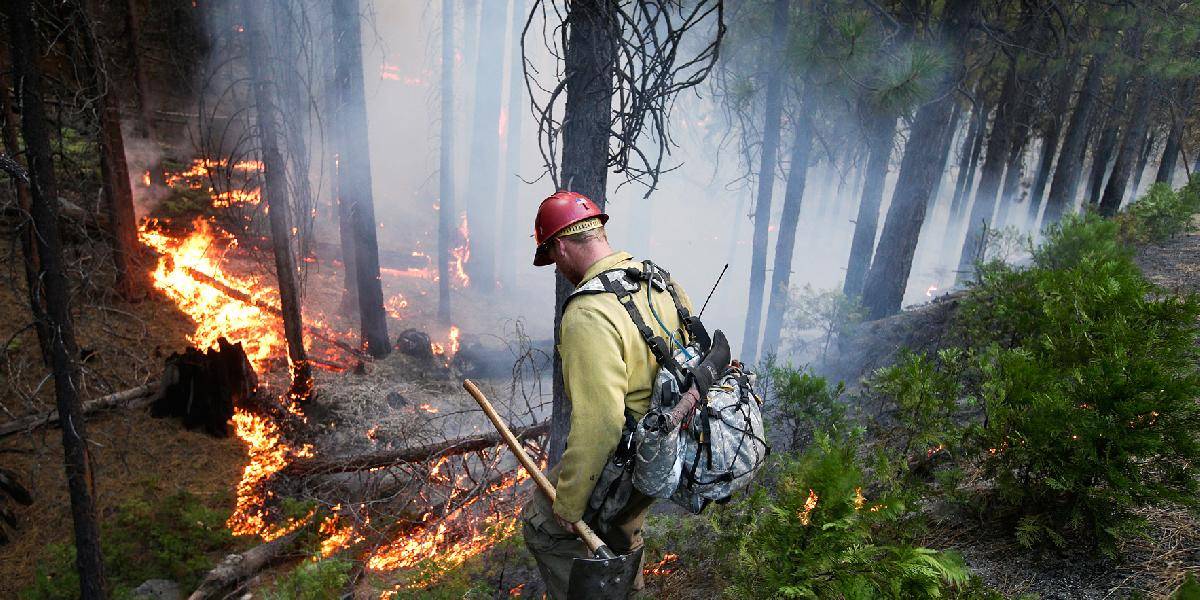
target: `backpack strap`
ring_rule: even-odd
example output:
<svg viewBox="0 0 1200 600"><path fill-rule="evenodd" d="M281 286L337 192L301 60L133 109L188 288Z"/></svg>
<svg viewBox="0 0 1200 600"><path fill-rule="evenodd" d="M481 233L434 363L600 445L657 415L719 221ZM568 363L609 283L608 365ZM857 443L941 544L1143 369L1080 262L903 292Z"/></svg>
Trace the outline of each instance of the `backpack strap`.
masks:
<svg viewBox="0 0 1200 600"><path fill-rule="evenodd" d="M643 261L643 272L648 280L659 289L665 288L669 293L672 299L681 324L687 332L689 339L699 345L701 355L707 354L711 347L711 339L705 327L698 317L692 316L686 307L682 304L674 281L668 272L660 266L647 259Z"/></svg>
<svg viewBox="0 0 1200 600"><path fill-rule="evenodd" d="M683 370L674 358L669 345L661 336L657 336L644 320L634 300L634 296L641 288L640 281L649 279L643 278L637 268L605 270L593 278L579 285L575 291L568 297L563 309L575 296L602 293L613 293L629 316L635 327L649 348L652 354L661 367L665 368L680 382L684 381Z"/></svg>

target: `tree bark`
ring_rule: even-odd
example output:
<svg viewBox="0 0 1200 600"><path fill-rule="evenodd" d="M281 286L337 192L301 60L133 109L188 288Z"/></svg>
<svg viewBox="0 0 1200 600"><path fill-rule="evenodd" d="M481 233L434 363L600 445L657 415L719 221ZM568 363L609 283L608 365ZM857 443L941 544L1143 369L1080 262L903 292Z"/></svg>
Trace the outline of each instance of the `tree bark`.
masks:
<svg viewBox="0 0 1200 600"><path fill-rule="evenodd" d="M566 98L562 129L561 186L565 189L578 192L588 197L603 211L606 205L608 151L613 90L614 66L618 41L611 38L612 26L616 18L616 7L612 0L577 0L571 4L565 20L568 34L565 56L565 76ZM554 375L549 461L552 466L561 458L570 426L570 405L562 381L561 359L556 350L554 358ZM563 302L574 287L556 271L555 328L555 345L558 345Z"/></svg>
<svg viewBox="0 0 1200 600"><path fill-rule="evenodd" d="M1185 90L1180 94L1179 115L1175 110L1171 110L1171 126L1166 140L1162 157L1155 178L1155 182L1171 184L1178 161L1186 121L1191 111L1192 89L1193 85L1190 81L1181 85Z"/></svg>
<svg viewBox="0 0 1200 600"><path fill-rule="evenodd" d="M76 550L76 563L80 581L80 597L86 600L105 598L105 581L93 492L93 481L84 419L78 394L80 375L76 359L78 353L69 306L70 293L64 269L58 223L58 198L51 150L42 100L40 73L34 58L39 55L33 21L31 0L8 0L1 8L8 22L10 52L19 89L23 136L26 146L30 175L31 216L39 264L37 281L40 286L38 297L44 302L44 308L35 317L43 320L50 337L51 362L58 412L70 426L62 428L64 464L70 499Z"/></svg>
<svg viewBox="0 0 1200 600"><path fill-rule="evenodd" d="M1082 169L1083 155L1087 141L1089 124L1092 119L1093 108L1100 91L1101 78L1105 60L1105 55L1097 55L1092 60L1088 67L1064 140L1058 163L1054 172L1042 220L1043 228L1057 223L1068 209L1074 207Z"/></svg>
<svg viewBox="0 0 1200 600"><path fill-rule="evenodd" d="M765 280L766 259L778 147L779 143L782 106L783 49L788 35L789 0L774 0L772 36L766 41L765 56L769 57L765 64L766 88L765 92L763 137L758 174L758 185L755 197L754 225L749 283L749 299L742 343L741 359L752 365L755 361L759 338Z"/></svg>
<svg viewBox="0 0 1200 600"><path fill-rule="evenodd" d="M385 356L391 352L380 275L376 220L374 212L368 131L362 69L359 0L333 0L335 81L339 94L337 115L338 133L335 138L339 159L338 196L347 206L353 226L355 269L359 304L361 337L369 354L377 358Z"/></svg>
<svg viewBox="0 0 1200 600"><path fill-rule="evenodd" d="M149 97L149 85L145 70L145 64L141 56L138 41L141 29L135 0L120 0L118 3L124 20L126 49L130 62L130 68L134 76L138 109L140 118L135 129L135 134L142 138L152 138L154 131L153 109Z"/></svg>
<svg viewBox="0 0 1200 600"><path fill-rule="evenodd" d="M475 192L467 195L468 220L473 235L471 260L467 265L471 273L471 280L475 288L485 292L494 292L496 281L496 234L497 204L501 199L496 195L500 139L499 133L504 45L506 30L505 10L508 3L504 0L488 0L483 3L480 25L480 36L475 74L475 90L467 189Z"/></svg>
<svg viewBox="0 0 1200 600"><path fill-rule="evenodd" d="M1022 199L1017 195L1025 172L1026 156L1035 115L1039 84L1043 77L1045 66L1044 61L1031 76L1027 82L1020 85L1020 95L1016 102L1016 111L1012 118L1013 128L1004 177L999 198L999 214L996 221L998 227L1002 227L1015 223L1012 214L1014 205L1020 205L1029 198Z"/></svg>
<svg viewBox="0 0 1200 600"><path fill-rule="evenodd" d="M27 183L14 177L13 181L21 217L16 233L19 239L26 285L26 300L34 320L34 326L44 367L50 368L52 364L50 334L46 328L46 322L42 313L38 281L39 263L30 215L31 207L30 189ZM20 154L19 139L17 130L19 117L15 110L10 92L7 65L0 64L0 116L3 120L2 136L5 149L15 161Z"/></svg>
<svg viewBox="0 0 1200 600"><path fill-rule="evenodd" d="M248 579L271 564L283 559L297 544L311 525L307 525L274 540L256 546L244 552L228 555L209 572L205 576L196 590L188 596L188 600L202 600L221 597L221 592L239 582Z"/></svg>
<svg viewBox="0 0 1200 600"><path fill-rule="evenodd" d="M1145 109L1150 99L1152 83L1147 77L1138 86L1133 106L1136 107L1130 113L1126 124L1123 139L1106 186L1100 201L1100 214L1104 216L1114 216L1119 209L1124 198L1132 169L1136 161L1146 129L1149 110Z"/></svg>
<svg viewBox="0 0 1200 600"><path fill-rule="evenodd" d="M967 40L971 29L970 21L977 6L976 0L950 0L945 4L941 32L941 42L948 48L949 64L934 96L936 100L923 105L917 112L902 161L898 182L878 246L883 252L877 252L864 285L863 302L869 318L877 319L899 311L902 302L917 244L929 201L943 164L936 155L943 128L948 121L955 99L951 92L959 79Z"/></svg>
<svg viewBox="0 0 1200 600"><path fill-rule="evenodd" d="M501 220L501 235L497 245L500 280L506 289L516 289L515 266L520 257L520 251L524 249L523 238L507 239L517 230L516 219L517 208L520 203L518 196L522 134L521 129L525 103L523 72L523 56L520 41L522 31L526 21L525 0L512 0L511 42L509 90L507 109L507 138L505 144L505 169L503 174L504 206Z"/></svg>
<svg viewBox="0 0 1200 600"><path fill-rule="evenodd" d="M948 227L948 238L955 238L961 229L963 215L969 203L973 190L975 177L987 132L988 121L992 106L985 99L979 98L971 125L974 129L974 133L967 136L971 141L969 152L969 159L965 168L960 170L951 212L951 223L952 227Z"/></svg>
<svg viewBox="0 0 1200 600"><path fill-rule="evenodd" d="M1141 151L1137 162L1132 174L1132 181L1129 188L1129 193L1132 197L1134 201L1137 199L1141 180L1145 171L1151 153L1157 137L1156 132L1150 131L1148 127L1142 136Z"/></svg>
<svg viewBox="0 0 1200 600"><path fill-rule="evenodd" d="M864 283L874 252L875 241L878 231L879 214L896 130L896 117L892 114L879 111L872 115L869 128L871 139L868 159L861 198L858 209L848 262L843 292L848 297L857 297L861 295Z"/></svg>
<svg viewBox="0 0 1200 600"><path fill-rule="evenodd" d="M1010 59L1005 81L1001 89L996 113L987 142L985 159L980 169L981 173L966 228L967 232L960 253L956 279L961 282L973 276L975 262L979 257L986 241L985 234L989 227L993 226L993 215L996 211L997 202L1015 127L1014 119L1021 90L1021 86L1017 71L1018 57L1014 55Z"/></svg>
<svg viewBox="0 0 1200 600"><path fill-rule="evenodd" d="M1123 77L1115 84L1112 102L1105 118L1104 128L1093 150L1093 159L1087 192L1087 203L1095 206L1100 200L1111 157L1116 145L1120 131L1118 122L1125 111L1125 103L1129 85L1128 77Z"/></svg>
<svg viewBox="0 0 1200 600"><path fill-rule="evenodd" d="M1058 153L1060 139L1070 105L1076 72L1076 62L1073 58L1065 65L1056 82L1054 88L1051 92L1054 96L1045 124L1041 154L1033 187L1029 200L1029 211L1028 216L1031 230L1036 227L1043 196L1050 179L1055 159Z"/></svg>
<svg viewBox="0 0 1200 600"><path fill-rule="evenodd" d="M242 5L244 10L248 9L249 58L247 62L254 95L259 148L263 166L263 195L267 203L276 274L279 287L283 323L292 373L292 395L306 399L312 389L311 366L307 359L303 335L303 322L297 278L298 274L292 248L292 238L288 220L290 214L286 162L279 148L279 134L276 122L278 115L275 103L274 78L269 69L272 62L264 30L268 17L265 4L255 6L252 1Z"/></svg>
<svg viewBox="0 0 1200 600"><path fill-rule="evenodd" d="M816 111L816 101L815 84L808 83L802 104L797 112L790 158L790 170L784 196L776 243L768 307L760 355L765 357L777 354L780 338L789 301L790 277L800 212L804 197L812 143L813 115Z"/></svg>
<svg viewBox="0 0 1200 600"><path fill-rule="evenodd" d="M275 35L282 58L277 64L287 65L286 70L278 76L280 83L278 88L281 108L288 117L284 119L283 138L291 175L289 189L291 193L293 221L296 229L298 256L305 257L312 255L314 202L310 182L310 156L305 131L309 113L308 91L302 88L303 74L294 65L302 65L305 59L304 52L299 46L297 30L307 28L305 9L297 9L294 4L275 1L272 5L272 15L275 26Z"/></svg>
<svg viewBox="0 0 1200 600"><path fill-rule="evenodd" d="M116 278L116 291L127 301L139 300L145 289L144 275L139 265L135 210L133 205L132 190L126 160L119 108L114 93L113 82L104 76L109 70L102 51L100 36L93 22L92 15L100 12L95 0L75 0L86 63L93 77L89 84L98 101L99 139L102 188L109 219L108 233L111 241Z"/></svg>
<svg viewBox="0 0 1200 600"><path fill-rule="evenodd" d="M450 289L452 249L455 245L455 228L456 206L454 183L454 128L455 124L454 93L454 0L442 0L441 88L440 109L441 113L439 163L438 246L438 319L444 326L451 323L451 304Z"/></svg>
<svg viewBox="0 0 1200 600"><path fill-rule="evenodd" d="M153 402L161 386L161 382L156 381L140 386L98 398L81 404L80 412L85 418L100 411L116 408L130 408L144 406ZM0 425L0 438L18 433L27 432L43 427L61 423L57 409L45 414L36 414L18 418Z"/></svg>

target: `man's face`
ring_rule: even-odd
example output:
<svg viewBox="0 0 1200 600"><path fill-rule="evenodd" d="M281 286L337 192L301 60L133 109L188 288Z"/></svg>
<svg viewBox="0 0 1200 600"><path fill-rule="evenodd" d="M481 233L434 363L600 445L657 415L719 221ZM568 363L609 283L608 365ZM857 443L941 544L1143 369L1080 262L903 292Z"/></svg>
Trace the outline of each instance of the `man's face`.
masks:
<svg viewBox="0 0 1200 600"><path fill-rule="evenodd" d="M583 276L583 272L579 267L579 259L576 245L565 241L560 238L553 238L550 242L547 255L553 261L557 271L569 281L577 285Z"/></svg>

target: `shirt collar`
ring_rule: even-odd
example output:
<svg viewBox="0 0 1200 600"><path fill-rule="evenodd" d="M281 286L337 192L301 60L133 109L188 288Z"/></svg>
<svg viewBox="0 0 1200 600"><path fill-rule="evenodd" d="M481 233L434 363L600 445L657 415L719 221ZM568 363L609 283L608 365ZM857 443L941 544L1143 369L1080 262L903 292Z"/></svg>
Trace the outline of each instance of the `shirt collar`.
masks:
<svg viewBox="0 0 1200 600"><path fill-rule="evenodd" d="M633 258L631 254L625 251L618 251L598 260L587 269L580 283L581 284L595 277L600 273L614 267L618 264L624 262Z"/></svg>

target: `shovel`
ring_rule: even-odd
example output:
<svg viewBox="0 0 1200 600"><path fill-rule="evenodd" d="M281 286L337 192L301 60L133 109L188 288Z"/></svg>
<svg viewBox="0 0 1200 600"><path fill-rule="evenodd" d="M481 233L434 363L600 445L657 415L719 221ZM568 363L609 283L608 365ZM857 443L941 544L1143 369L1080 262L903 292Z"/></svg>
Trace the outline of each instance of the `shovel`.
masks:
<svg viewBox="0 0 1200 600"><path fill-rule="evenodd" d="M571 525L593 554L592 558L574 558L569 579L568 598L575 599L626 600L630 594L641 563L643 548L639 548L627 555L616 555L591 529L582 519ZM475 384L469 380L464 380L463 385L484 411L522 465L533 478L552 503L556 496L554 488L541 472Z"/></svg>

